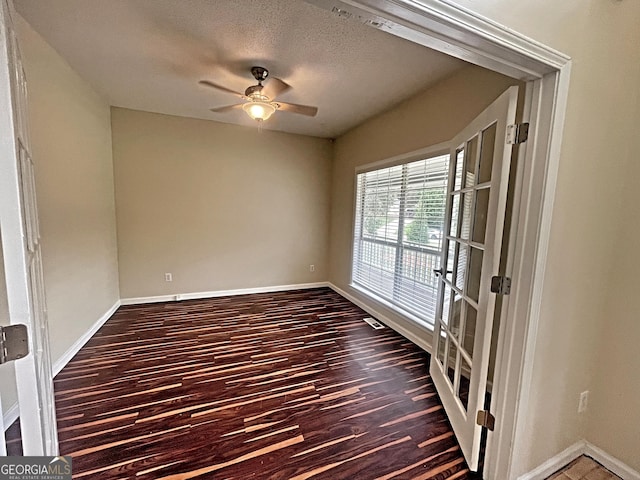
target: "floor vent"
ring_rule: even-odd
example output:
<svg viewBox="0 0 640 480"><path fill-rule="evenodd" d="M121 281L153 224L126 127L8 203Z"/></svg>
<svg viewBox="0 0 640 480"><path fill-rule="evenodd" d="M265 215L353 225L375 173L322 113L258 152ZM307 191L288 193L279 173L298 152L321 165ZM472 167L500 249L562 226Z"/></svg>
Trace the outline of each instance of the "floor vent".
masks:
<svg viewBox="0 0 640 480"><path fill-rule="evenodd" d="M384 325L373 318L369 317L365 317L367 318L364 318L364 321L369 324L372 328L377 329L381 329L385 328Z"/></svg>

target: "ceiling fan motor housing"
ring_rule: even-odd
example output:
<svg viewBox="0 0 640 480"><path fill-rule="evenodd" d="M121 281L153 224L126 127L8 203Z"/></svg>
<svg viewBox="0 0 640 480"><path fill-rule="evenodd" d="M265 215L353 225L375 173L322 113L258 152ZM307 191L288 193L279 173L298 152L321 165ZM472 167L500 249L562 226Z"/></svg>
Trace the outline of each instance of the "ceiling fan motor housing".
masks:
<svg viewBox="0 0 640 480"><path fill-rule="evenodd" d="M251 68L251 72L255 79L259 82L265 81L269 74L268 70L266 68L258 66L255 66Z"/></svg>

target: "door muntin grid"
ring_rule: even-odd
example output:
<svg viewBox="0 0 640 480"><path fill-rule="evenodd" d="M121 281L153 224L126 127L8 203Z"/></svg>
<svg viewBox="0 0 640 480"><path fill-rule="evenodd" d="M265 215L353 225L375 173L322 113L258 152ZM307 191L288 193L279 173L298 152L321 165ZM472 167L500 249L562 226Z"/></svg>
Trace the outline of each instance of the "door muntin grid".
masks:
<svg viewBox="0 0 640 480"><path fill-rule="evenodd" d="M443 264L447 267L441 278L442 319L437 336L436 357L463 412L467 413L470 375L473 364L476 323L481 307L483 293L480 288L481 274L483 268L489 199L491 194L491 173L496 134L496 123L494 122L469 139L457 148L450 170L452 176L448 193L448 233L445 239Z"/></svg>

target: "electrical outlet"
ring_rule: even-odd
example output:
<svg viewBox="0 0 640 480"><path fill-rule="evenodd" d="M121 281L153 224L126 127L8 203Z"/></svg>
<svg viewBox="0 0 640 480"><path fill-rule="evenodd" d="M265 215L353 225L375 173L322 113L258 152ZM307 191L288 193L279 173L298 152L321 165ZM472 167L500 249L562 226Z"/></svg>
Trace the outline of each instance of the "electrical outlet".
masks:
<svg viewBox="0 0 640 480"><path fill-rule="evenodd" d="M172 274L170 273L165 273L165 281L168 282L172 282Z"/></svg>
<svg viewBox="0 0 640 480"><path fill-rule="evenodd" d="M589 391L585 391L580 394L578 409L578 413L585 413L588 407Z"/></svg>
<svg viewBox="0 0 640 480"><path fill-rule="evenodd" d="M315 270L315 265L311 264L309 267L309 271L312 272L316 271Z"/></svg>

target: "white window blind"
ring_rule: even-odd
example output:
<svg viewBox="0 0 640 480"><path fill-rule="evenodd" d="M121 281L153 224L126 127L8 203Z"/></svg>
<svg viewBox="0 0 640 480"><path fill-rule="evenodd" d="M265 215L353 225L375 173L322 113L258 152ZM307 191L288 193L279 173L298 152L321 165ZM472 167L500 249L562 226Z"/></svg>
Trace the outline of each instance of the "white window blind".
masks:
<svg viewBox="0 0 640 480"><path fill-rule="evenodd" d="M437 292L437 280L433 270L440 268L440 255L444 234L444 218L449 159L449 154L357 174L357 183L352 276L353 284L381 298L432 326L434 324Z"/></svg>

